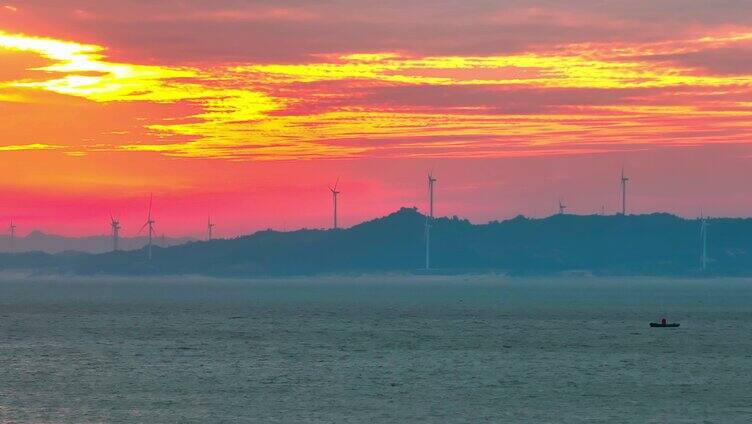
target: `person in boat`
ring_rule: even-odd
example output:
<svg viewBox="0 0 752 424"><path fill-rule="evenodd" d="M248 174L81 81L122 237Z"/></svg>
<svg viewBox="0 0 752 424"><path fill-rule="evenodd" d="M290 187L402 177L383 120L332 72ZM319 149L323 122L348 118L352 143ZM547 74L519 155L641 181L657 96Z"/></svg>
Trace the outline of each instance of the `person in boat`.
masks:
<svg viewBox="0 0 752 424"><path fill-rule="evenodd" d="M665 318L661 318L660 323L655 322L651 322L650 325L652 327L679 327L679 323L668 323L667 319L664 317Z"/></svg>

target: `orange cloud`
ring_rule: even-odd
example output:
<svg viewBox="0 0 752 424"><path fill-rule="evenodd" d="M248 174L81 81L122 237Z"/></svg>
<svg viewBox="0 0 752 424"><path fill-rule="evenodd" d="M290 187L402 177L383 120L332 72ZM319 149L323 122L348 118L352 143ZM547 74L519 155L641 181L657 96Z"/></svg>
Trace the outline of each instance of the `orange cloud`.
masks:
<svg viewBox="0 0 752 424"><path fill-rule="evenodd" d="M0 145L0 152L19 151L47 150L59 149L62 146L51 145L39 143L32 143L34 144L18 145L6 145L4 146Z"/></svg>
<svg viewBox="0 0 752 424"><path fill-rule="evenodd" d="M321 61L297 64L251 64L206 67L148 65L110 62L102 46L0 32L0 51L34 54L48 63L28 69L28 76L0 80L0 101L34 101L31 92L40 90L100 103L163 104L191 104L197 111L156 121L146 116L139 139L107 146L95 142L98 150L157 153L170 156L229 159L280 160L369 156L380 157L461 155L470 149L485 157L519 155L518 144L527 145L531 154L588 151L599 142L627 145L674 143L674 132L686 138L700 120L705 124L697 133L697 142L734 141L749 135L746 126L738 123L750 119L750 99L708 102L697 92L740 93L752 82L750 75L716 75L650 59L656 55L732 46L752 38L749 33L715 34L695 39L639 45L575 44L555 51L491 56L451 56L407 57L394 53L364 53L322 56ZM438 90L419 105L397 92L410 87L421 91L434 87ZM606 102L591 100L593 89L616 94ZM564 90L568 98L539 95ZM451 105L443 107L445 96L455 92ZM82 145L74 154L84 155L88 147ZM404 141L421 137L421 143ZM651 90L636 94L627 90Z"/></svg>

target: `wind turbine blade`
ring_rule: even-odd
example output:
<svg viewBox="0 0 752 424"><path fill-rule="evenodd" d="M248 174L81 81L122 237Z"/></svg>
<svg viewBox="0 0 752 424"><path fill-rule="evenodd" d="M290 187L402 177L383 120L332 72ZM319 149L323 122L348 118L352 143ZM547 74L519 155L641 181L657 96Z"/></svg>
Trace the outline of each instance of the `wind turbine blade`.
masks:
<svg viewBox="0 0 752 424"><path fill-rule="evenodd" d="M340 177L338 176L335 183L334 188L333 190L336 191L338 186L338 184Z"/></svg>
<svg viewBox="0 0 752 424"><path fill-rule="evenodd" d="M150 225L149 224L148 220L140 229L137 233L136 236L137 234L137 236L141 234L143 230L148 226L146 225Z"/></svg>
<svg viewBox="0 0 752 424"><path fill-rule="evenodd" d="M148 211L148 219L151 220L151 212L152 208L153 194L150 194L149 208Z"/></svg>

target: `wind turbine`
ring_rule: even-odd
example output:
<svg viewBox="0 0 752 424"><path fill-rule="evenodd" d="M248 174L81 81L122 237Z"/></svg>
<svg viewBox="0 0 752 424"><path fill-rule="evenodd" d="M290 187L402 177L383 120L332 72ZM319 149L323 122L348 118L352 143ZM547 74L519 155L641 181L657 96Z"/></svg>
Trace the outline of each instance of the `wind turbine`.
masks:
<svg viewBox="0 0 752 424"><path fill-rule="evenodd" d="M119 251L119 231L121 228L119 220L110 215L111 219L111 224L112 235L113 251Z"/></svg>
<svg viewBox="0 0 752 424"><path fill-rule="evenodd" d="M566 211L567 206L564 204L562 199L560 199L559 202L559 215L561 215L565 214L565 209Z"/></svg>
<svg viewBox="0 0 752 424"><path fill-rule="evenodd" d="M425 234L425 269L428 270L430 269L430 231L434 215L433 211L434 199L434 184L437 180L433 177L431 171L428 174L428 183L429 205L428 213L426 217Z"/></svg>
<svg viewBox="0 0 752 424"><path fill-rule="evenodd" d="M211 217L209 215L207 223L207 241L211 241L212 239L212 233L213 227L216 225L211 221Z"/></svg>
<svg viewBox="0 0 752 424"><path fill-rule="evenodd" d="M147 220L144 224L139 231L139 234L146 228L148 227L148 259L151 260L152 258L152 242L154 234L154 226L155 222L152 218L151 212L152 208L152 204L153 196L150 196L150 200L149 205Z"/></svg>
<svg viewBox="0 0 752 424"><path fill-rule="evenodd" d="M701 266L702 270L705 270L707 265L707 228L709 225L706 218L701 215L700 238L701 236Z"/></svg>
<svg viewBox="0 0 752 424"><path fill-rule="evenodd" d="M629 179L628 177L625 177L624 170L622 167L621 178L622 200L622 215L626 215L626 186Z"/></svg>
<svg viewBox="0 0 752 424"><path fill-rule="evenodd" d="M11 218L9 229L9 241L10 251L14 251L15 233L15 231L17 227L14 223L12 219Z"/></svg>
<svg viewBox="0 0 752 424"><path fill-rule="evenodd" d="M334 186L329 188L332 194L333 200L333 229L338 229L338 196L341 192L337 190L339 178L339 176L336 181Z"/></svg>

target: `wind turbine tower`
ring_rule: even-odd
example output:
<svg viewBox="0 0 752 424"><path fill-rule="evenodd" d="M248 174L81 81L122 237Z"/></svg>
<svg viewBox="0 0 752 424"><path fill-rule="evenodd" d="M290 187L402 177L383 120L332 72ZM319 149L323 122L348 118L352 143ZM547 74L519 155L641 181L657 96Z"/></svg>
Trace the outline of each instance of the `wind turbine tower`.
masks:
<svg viewBox="0 0 752 424"><path fill-rule="evenodd" d="M563 202L563 200L559 200L559 215L564 215L567 207Z"/></svg>
<svg viewBox="0 0 752 424"><path fill-rule="evenodd" d="M621 178L622 200L622 215L626 215L626 189L627 183L629 180L629 178L625 176L624 171L622 167Z"/></svg>
<svg viewBox="0 0 752 424"><path fill-rule="evenodd" d="M701 242L701 267L703 271L706 269L707 263L707 231L708 223L706 217L701 217L701 226L700 230Z"/></svg>
<svg viewBox="0 0 752 424"><path fill-rule="evenodd" d="M15 243L15 231L17 227L14 223L12 219L9 228L9 243L10 251L14 251Z"/></svg>
<svg viewBox="0 0 752 424"><path fill-rule="evenodd" d="M432 224L434 216L433 208L434 202L434 183L438 180L436 180L429 171L428 178L429 206L428 213L426 218L425 235L425 243L426 241L425 250L426 248L425 257L425 269L428 270L430 269L430 231Z"/></svg>
<svg viewBox="0 0 752 424"><path fill-rule="evenodd" d="M338 229L338 196L341 192L337 190L339 178L337 179L334 186L329 188L332 194L333 202L333 229Z"/></svg>
<svg viewBox="0 0 752 424"><path fill-rule="evenodd" d="M212 233L213 227L216 225L211 221L211 217L209 215L207 223L207 241L211 241L212 239Z"/></svg>
<svg viewBox="0 0 752 424"><path fill-rule="evenodd" d="M148 227L148 259L151 260L152 258L152 245L154 233L154 226L155 222L152 217L151 213L152 209L152 202L153 198L151 195L149 205L147 220L139 231L139 233Z"/></svg>
<svg viewBox="0 0 752 424"><path fill-rule="evenodd" d="M113 251L118 251L119 249L119 231L121 228L120 223L118 219L115 219L111 214L111 225L112 235Z"/></svg>

